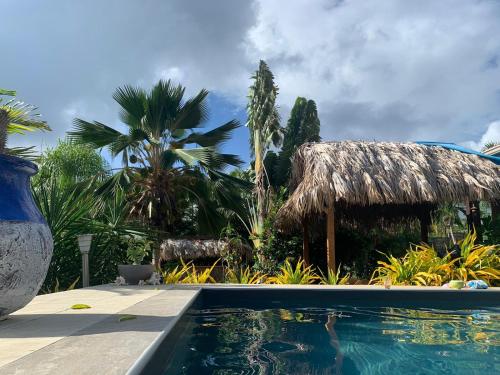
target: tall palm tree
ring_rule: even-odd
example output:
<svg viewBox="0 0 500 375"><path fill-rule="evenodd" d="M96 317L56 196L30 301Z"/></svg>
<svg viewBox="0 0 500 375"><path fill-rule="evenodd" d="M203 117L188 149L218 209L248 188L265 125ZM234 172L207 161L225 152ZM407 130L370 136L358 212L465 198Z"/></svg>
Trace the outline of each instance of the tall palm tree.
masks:
<svg viewBox="0 0 500 375"><path fill-rule="evenodd" d="M31 156L30 150L33 148L6 148L7 134L23 134L30 131L41 130L50 130L49 126L43 121L39 120L40 115L36 112L36 107L22 102L15 99L16 92L11 90L0 89L0 154L4 153L19 156ZM1 96L13 97L6 100Z"/></svg>
<svg viewBox="0 0 500 375"><path fill-rule="evenodd" d="M255 180L255 186L257 201L257 216L256 227L254 231L257 237L262 234L264 221L266 212L266 186L265 182L266 174L264 160L271 144L278 147L282 140L282 130L280 126L280 119L276 104L278 89L274 82L274 77L267 64L261 60L258 69L252 77L254 81L248 96L249 102L247 107L248 117L247 125L250 131L251 154L256 158L254 162ZM258 247L260 243L258 239L253 243Z"/></svg>
<svg viewBox="0 0 500 375"><path fill-rule="evenodd" d="M236 184L239 180L224 173L225 167L238 165L242 162L236 155L220 153L219 147L239 125L237 121L232 120L208 132L196 132L208 117L206 101L208 93L205 89L193 97L184 101L185 87L161 80L149 91L127 85L117 89L112 97L121 107L120 117L129 132L123 133L111 127L96 121L91 123L81 119L74 119L74 130L69 133L70 138L80 143L87 144L97 149L107 147L113 156L121 155L124 168L110 179L109 184L104 184L103 189L118 185L130 184L133 212L145 217L154 228L169 232L173 231L172 225L179 212L178 201L187 196L196 201L196 212L207 220L210 225L216 219L206 211L213 213L216 209L210 203L212 196L223 202L229 202L236 194L231 193L231 183Z"/></svg>

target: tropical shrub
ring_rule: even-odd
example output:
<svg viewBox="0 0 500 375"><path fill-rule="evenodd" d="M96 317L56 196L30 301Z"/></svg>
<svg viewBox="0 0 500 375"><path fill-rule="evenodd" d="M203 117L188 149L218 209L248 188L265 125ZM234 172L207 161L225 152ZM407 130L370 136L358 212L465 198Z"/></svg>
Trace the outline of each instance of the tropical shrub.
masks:
<svg viewBox="0 0 500 375"><path fill-rule="evenodd" d="M344 285L348 284L350 278L350 274L347 274L341 277L340 272L341 268L340 264L336 272L330 269L327 270L327 274L325 275L320 269L320 284L327 285Z"/></svg>
<svg viewBox="0 0 500 375"><path fill-rule="evenodd" d="M230 223L221 232L220 240L223 241L221 252L220 251L222 261L226 266L235 272L242 265L244 261L243 257L245 250L246 245L243 239L240 235Z"/></svg>
<svg viewBox="0 0 500 375"><path fill-rule="evenodd" d="M245 269L241 267L237 272L232 269L227 269L225 277L226 277L226 282L236 284L261 284L265 282L267 276L258 272L253 272L251 268L247 266Z"/></svg>
<svg viewBox="0 0 500 375"><path fill-rule="evenodd" d="M312 284L319 279L317 275L314 272L311 266L305 266L303 260L299 260L294 268L287 258L284 263L279 269L278 273L274 276L269 277L265 283L272 284Z"/></svg>
<svg viewBox="0 0 500 375"><path fill-rule="evenodd" d="M54 290L58 283L58 288L67 289L81 273L81 256L77 242L77 235L89 233L94 234L89 255L90 281L91 285L97 285L110 282L116 278L118 264L127 263L127 249L130 236L140 236L146 238L149 232L139 223L130 220L128 204L123 193L118 193L112 198L105 200L98 199L94 193L100 184L96 181L92 181L76 184L71 187L62 182L57 173L48 173L48 178L36 181L33 185L33 194L35 201L46 220L52 232L54 243L54 251L46 278L43 285L42 290Z"/></svg>
<svg viewBox="0 0 500 375"><path fill-rule="evenodd" d="M393 285L430 285L439 286L453 279L470 280L481 279L491 285L496 285L500 279L500 262L498 245L486 245L476 244L476 232L471 232L459 243L460 253L455 258L449 253L443 258L439 257L434 249L427 245L418 245L409 249L406 255L401 258L387 255L387 261L380 261L372 276L371 283L382 284L389 279Z"/></svg>
<svg viewBox="0 0 500 375"><path fill-rule="evenodd" d="M490 284L496 284L500 279L500 253L498 245L488 245L476 244L477 235L474 231L468 233L464 239L459 243L460 251L460 258L454 264L452 272L452 278L466 281L468 280L481 279Z"/></svg>
<svg viewBox="0 0 500 375"><path fill-rule="evenodd" d="M202 271L198 271L195 265L191 264L190 266L185 264L181 259L182 266L187 268L185 274L184 278L182 278L181 283L197 284L214 283L217 281L211 276L213 270L218 263L219 259L215 261L211 267L207 268Z"/></svg>
<svg viewBox="0 0 500 375"><path fill-rule="evenodd" d="M254 269L263 273L273 274L278 272L278 266L287 259L298 259L302 251L302 241L301 237L291 234L284 233L278 230L275 225L279 208L283 205L286 195L286 189L282 188L278 193L269 195L269 203L268 214L264 221L264 226L262 234L259 237L260 246L256 250Z"/></svg>
<svg viewBox="0 0 500 375"><path fill-rule="evenodd" d="M188 272L190 267L191 267L191 262L185 263L183 261L181 265L174 266L176 267L170 270L164 271L162 271L162 273L163 279L165 284L174 284L181 283L181 282L185 277Z"/></svg>
<svg viewBox="0 0 500 375"><path fill-rule="evenodd" d="M60 181L62 187L71 188L76 184L82 182L98 177L103 178L107 176L109 167L107 163L103 157L89 146L76 144L66 141L59 140L56 147L45 150L37 162L39 165L39 173L32 178L34 184L38 184L45 180L50 179L52 175L56 175Z"/></svg>
<svg viewBox="0 0 500 375"><path fill-rule="evenodd" d="M379 266L375 270L369 283L382 284L388 279L394 285L431 285L440 286L443 281L449 280L451 273L452 262L448 256L443 259L437 256L435 249L430 246L422 244L410 248L407 253L401 258L397 258L391 255L387 255L387 262L383 261L378 261Z"/></svg>

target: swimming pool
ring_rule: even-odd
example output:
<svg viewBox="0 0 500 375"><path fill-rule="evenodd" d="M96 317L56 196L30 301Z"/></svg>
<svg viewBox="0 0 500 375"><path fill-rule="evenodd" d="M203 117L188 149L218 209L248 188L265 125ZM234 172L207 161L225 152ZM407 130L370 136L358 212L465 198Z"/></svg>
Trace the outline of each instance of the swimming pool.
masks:
<svg viewBox="0 0 500 375"><path fill-rule="evenodd" d="M155 349L140 373L149 374L468 374L500 373L500 326L499 293L474 291L376 290L339 289L213 288L202 289L198 297L178 322L175 327Z"/></svg>

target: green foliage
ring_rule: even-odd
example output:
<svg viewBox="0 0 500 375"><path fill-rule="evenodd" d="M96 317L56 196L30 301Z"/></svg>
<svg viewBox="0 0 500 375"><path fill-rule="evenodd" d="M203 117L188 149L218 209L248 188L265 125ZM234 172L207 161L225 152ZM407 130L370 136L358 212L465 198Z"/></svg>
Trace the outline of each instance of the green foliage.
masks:
<svg viewBox="0 0 500 375"><path fill-rule="evenodd" d="M334 270L328 269L328 270L326 275L325 276L321 270L320 273L320 284L327 285L346 285L348 282L350 278L350 274L347 274L341 277L340 272L341 268L340 264L336 272L332 271Z"/></svg>
<svg viewBox="0 0 500 375"><path fill-rule="evenodd" d="M124 194L118 194L105 201L101 201L94 193L99 185L96 181L77 184L70 188L63 183L56 172L47 174L51 177L36 181L33 185L33 194L35 201L46 220L52 232L54 243L54 251L46 278L43 285L42 290L51 291L59 284L66 289L81 273L81 257L76 238L79 234L94 233L89 258L91 274L90 281L92 285L107 283L113 280L117 274L117 265L127 263L127 243L130 236L146 236L144 229L141 225L129 219L129 209Z"/></svg>
<svg viewBox="0 0 500 375"><path fill-rule="evenodd" d="M252 77L253 81L248 97L249 101L247 108L248 116L248 120L247 125L250 131L250 137L251 153L255 158L253 165L255 173L255 184L256 206L255 225L252 226L254 247L259 250L261 245L260 238L263 232L265 218L267 214L268 196L266 192L266 173L264 161L271 144L277 146L281 143L282 137L282 130L279 123L279 114L276 105L276 99L278 92L278 88L274 82L274 76L265 62L261 60L259 64L259 68Z"/></svg>
<svg viewBox="0 0 500 375"><path fill-rule="evenodd" d="M71 139L96 149L107 147L113 156L121 156L124 169L108 180L101 192L110 194L119 189L127 189L133 213L149 221L150 227L173 234L188 210L196 217L198 232L219 233L224 224L224 212L240 206L235 189L247 185L223 172L226 167L240 164L239 158L235 155L220 153L220 145L230 138L230 133L240 125L234 119L205 133L197 131L208 118L206 99L209 92L202 90L193 97L185 100L185 88L167 81L160 81L149 91L127 85L116 90L113 97L121 107L121 120L128 129L126 134L99 122L90 122L80 119L74 119L74 130L68 134Z"/></svg>
<svg viewBox="0 0 500 375"><path fill-rule="evenodd" d="M496 244L500 244L500 216L495 218L490 216L483 218L483 243L491 245Z"/></svg>
<svg viewBox="0 0 500 375"><path fill-rule="evenodd" d="M293 235L281 232L275 226L278 210L283 204L286 195L286 191L283 187L277 194L273 195L269 198L270 206L268 210L268 214L264 222L264 227L261 235L259 236L260 246L256 251L256 255L254 268L259 271L272 274L276 272L279 266L285 259L290 258L297 259L302 251L302 239L298 236Z"/></svg>
<svg viewBox="0 0 500 375"><path fill-rule="evenodd" d="M276 104L276 100L278 93L278 88L274 81L274 77L267 64L261 59L258 69L252 77L253 83L250 88L248 97L249 101L247 106L248 118L247 126L249 127L250 133L251 154L262 161L264 157L271 144L278 147L282 140L282 130L280 127L280 118Z"/></svg>
<svg viewBox="0 0 500 375"><path fill-rule="evenodd" d="M500 249L499 245L488 245L476 244L477 237L476 232L469 232L465 238L459 243L460 249L460 258L454 264L452 278L467 281L467 280L482 279L491 285L496 284L500 281Z"/></svg>
<svg viewBox="0 0 500 375"><path fill-rule="evenodd" d="M443 259L437 256L436 251L431 247L427 245L419 245L410 248L405 256L401 258L397 258L391 255L387 255L387 262L382 261L378 261L379 266L374 272L370 283L383 284L388 278L393 285L430 285L439 286L451 277L451 265L449 256Z"/></svg>
<svg viewBox="0 0 500 375"><path fill-rule="evenodd" d="M189 269L191 266L191 262L187 263L182 262L181 268L178 264L175 268L171 269L172 270L162 271L162 273L163 279L165 284L174 284L181 283L181 282L187 273Z"/></svg>
<svg viewBox="0 0 500 375"><path fill-rule="evenodd" d="M475 232L470 232L460 244L460 256L453 260L449 254L443 258L439 257L433 247L423 244L410 248L405 256L399 259L388 254L387 262L379 261L379 265L373 273L371 283L382 284L388 279L395 285L430 285L439 286L453 279L470 280L481 279L492 285L496 284L500 279L500 262L498 245L485 245L475 244L476 236Z"/></svg>
<svg viewBox="0 0 500 375"><path fill-rule="evenodd" d="M431 231L435 234L441 236L448 236L450 230L458 230L462 231L465 229L459 215L459 208L455 204L449 203L442 204L433 212L431 220Z"/></svg>
<svg viewBox="0 0 500 375"><path fill-rule="evenodd" d="M213 270L219 261L220 260L216 260L210 268L205 269L201 272L197 270L193 263L191 266L187 265L181 260L183 267L187 267L186 271L185 276L181 281L181 283L198 284L215 283L215 279L211 276Z"/></svg>
<svg viewBox="0 0 500 375"><path fill-rule="evenodd" d="M38 181L50 178L50 174L56 174L60 180L62 186L70 188L77 183L83 182L93 178L107 176L107 172L108 166L103 157L93 149L87 146L72 143L68 141L59 141L55 148L46 150L42 155L38 162L40 167L39 173L34 177L35 185Z"/></svg>
<svg viewBox="0 0 500 375"><path fill-rule="evenodd" d="M279 268L279 272L274 276L269 277L266 282L272 284L312 284L319 279L317 275L314 272L311 266L304 266L304 262L300 259L296 264L294 268L287 258L281 267Z"/></svg>
<svg viewBox="0 0 500 375"><path fill-rule="evenodd" d="M43 121L39 120L40 116L36 111L36 107L17 100L16 98L5 99L4 96L12 97L16 97L16 91L10 90L0 89L0 153L4 153L4 150L7 154L18 155L19 148L15 149L6 149L7 134L23 134L38 130L51 130L49 126Z"/></svg>
<svg viewBox="0 0 500 375"><path fill-rule="evenodd" d="M243 255L245 252L245 248L246 246L241 236L230 223L222 230L220 239L224 241L224 245L221 251L221 256L222 260L230 269L234 270L238 269L243 262Z"/></svg>
<svg viewBox="0 0 500 375"><path fill-rule="evenodd" d="M373 229L367 232L364 229L341 227L336 230L336 248L338 261L345 265L353 277L361 279L369 279L377 265L377 261L383 259L380 252L382 250L387 254L397 257L403 256L406 253L409 243L418 243L420 236L418 231L403 227L393 233L379 229ZM320 246L325 247L322 241Z"/></svg>
<svg viewBox="0 0 500 375"><path fill-rule="evenodd" d="M308 100L302 97L298 97L295 102L290 115L285 131L283 146L275 165L273 174L276 186L286 186L290 177L291 167L291 159L297 148L301 145L307 142L318 142L321 140L320 135L320 122L317 111L316 103L312 100Z"/></svg>
<svg viewBox="0 0 500 375"><path fill-rule="evenodd" d="M266 281L267 275L263 274L259 272L254 272L248 265L245 269L241 267L236 271L232 269L227 269L225 277L226 278L226 282L236 284L261 284Z"/></svg>
<svg viewBox="0 0 500 375"><path fill-rule="evenodd" d="M127 257L132 263L137 265L141 264L146 255L150 254L151 248L151 241L144 238L131 236L127 243Z"/></svg>
<svg viewBox="0 0 500 375"><path fill-rule="evenodd" d="M212 277L212 273L216 265L219 263L220 259L215 261L210 268L207 268L200 272L192 262L185 263L181 258L181 264L172 269L168 271L163 271L162 274L165 284L175 284L179 283L188 284L196 284L215 283L215 279Z"/></svg>

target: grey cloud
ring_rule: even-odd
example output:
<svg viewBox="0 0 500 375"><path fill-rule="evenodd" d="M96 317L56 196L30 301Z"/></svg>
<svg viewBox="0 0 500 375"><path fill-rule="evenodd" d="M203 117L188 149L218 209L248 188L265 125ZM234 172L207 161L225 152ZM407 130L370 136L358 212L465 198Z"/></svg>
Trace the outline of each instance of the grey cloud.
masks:
<svg viewBox="0 0 500 375"><path fill-rule="evenodd" d="M75 116L98 120L112 124L117 122L117 107L110 97L115 88L126 83L148 85L162 76L161 72L176 68L182 75L182 82L192 92L203 87L234 95L234 86L231 82L248 76L247 63L242 52L245 31L254 21L254 14L250 3L222 0L206 2L190 1L143 1L121 0L103 1L97 0L75 1L57 0L48 2L1 0L1 8L8 11L9 17L3 17L0 50L9 52L1 56L0 86L17 90L20 98L37 106L54 131L50 133L17 137L10 140L15 144L53 144L71 125L71 119Z"/></svg>
<svg viewBox="0 0 500 375"><path fill-rule="evenodd" d="M489 124L500 119L500 38L500 3L491 1L457 2L453 0L391 1L329 1L287 0L285 6L278 0L232 1L170 1L148 0L72 1L54 0L47 2L0 0L3 9L8 9L9 17L4 18L2 29L11 31L1 35L0 50L9 52L0 59L0 87L17 89L21 98L40 107L40 111L55 130L52 134L38 135L14 139L15 143L52 143L68 129L72 117L77 116L117 124L117 109L111 98L112 90L125 83L148 85L160 77L179 79L192 92L204 87L216 92L240 107L244 107L250 76L261 58L267 60L276 77L280 90L279 103L284 123L296 96L305 96L317 100L324 139L344 139L349 138L405 140L430 139L460 142L479 141Z"/></svg>

